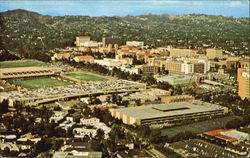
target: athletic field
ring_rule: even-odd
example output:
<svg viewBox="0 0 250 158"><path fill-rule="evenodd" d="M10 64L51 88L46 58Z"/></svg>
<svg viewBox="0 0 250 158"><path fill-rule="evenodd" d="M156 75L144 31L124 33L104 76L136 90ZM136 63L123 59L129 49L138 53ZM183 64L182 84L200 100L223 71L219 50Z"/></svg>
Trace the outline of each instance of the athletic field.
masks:
<svg viewBox="0 0 250 158"><path fill-rule="evenodd" d="M38 66L36 67L44 66L48 66L49 64L42 62L34 60L19 60L15 61L8 61L0 62L0 68L7 68L22 67L29 67Z"/></svg>
<svg viewBox="0 0 250 158"><path fill-rule="evenodd" d="M83 81L105 81L109 80L105 78L97 75L95 75L84 73L70 73L66 74L63 75L70 77L71 77L78 80Z"/></svg>
<svg viewBox="0 0 250 158"><path fill-rule="evenodd" d="M71 83L59 80L48 78L39 78L35 79L28 79L22 80L24 79L18 79L10 81L13 84L20 86L24 88L34 89L39 88L43 88L52 87L63 86L70 85Z"/></svg>

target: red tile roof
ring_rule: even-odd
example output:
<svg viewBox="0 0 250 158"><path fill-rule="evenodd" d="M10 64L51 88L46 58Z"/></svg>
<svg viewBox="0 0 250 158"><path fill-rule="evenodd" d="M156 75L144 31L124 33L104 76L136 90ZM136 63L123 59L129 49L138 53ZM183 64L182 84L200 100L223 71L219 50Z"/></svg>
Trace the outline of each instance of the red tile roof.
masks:
<svg viewBox="0 0 250 158"><path fill-rule="evenodd" d="M79 59L94 59L94 57L90 56L75 56Z"/></svg>
<svg viewBox="0 0 250 158"><path fill-rule="evenodd" d="M59 57L69 57L70 55L70 53L61 53L59 54L55 54Z"/></svg>
<svg viewBox="0 0 250 158"><path fill-rule="evenodd" d="M212 136L215 136L220 134L220 132L224 132L231 131L231 129L229 130L222 129L218 129L216 130L209 131L202 133L204 134Z"/></svg>
<svg viewBox="0 0 250 158"><path fill-rule="evenodd" d="M218 138L232 142L237 141L237 139L223 135L220 134L214 137Z"/></svg>

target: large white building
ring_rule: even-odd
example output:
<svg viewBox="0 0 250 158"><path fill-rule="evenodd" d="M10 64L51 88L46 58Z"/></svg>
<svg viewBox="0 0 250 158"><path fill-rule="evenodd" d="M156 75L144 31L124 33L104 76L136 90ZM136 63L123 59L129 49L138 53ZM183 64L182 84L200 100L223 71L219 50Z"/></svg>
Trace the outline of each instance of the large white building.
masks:
<svg viewBox="0 0 250 158"><path fill-rule="evenodd" d="M97 129L88 129L84 127L80 128L75 128L73 129L73 133L75 138L82 138L86 136L93 137L95 137L97 133Z"/></svg>
<svg viewBox="0 0 250 158"><path fill-rule="evenodd" d="M88 42L84 42L83 45L85 47L92 48L100 46L99 45L97 41L86 41Z"/></svg>
<svg viewBox="0 0 250 158"><path fill-rule="evenodd" d="M195 120L201 118L209 118L212 116L214 117L223 115L227 113L228 113L228 108L213 104L196 100L192 101L186 102L179 102L164 104L154 104L145 106L133 107L125 108L111 109L110 110L112 116L123 121L123 123L131 125L143 125L164 124L173 124L178 123L184 120Z"/></svg>
<svg viewBox="0 0 250 158"><path fill-rule="evenodd" d="M202 74L194 74L196 75L189 74L185 74L181 75L175 74L177 75L173 75L169 76L169 75L161 77L156 79L159 82L168 82L170 84L175 86L176 85L185 85L193 83L199 83L202 78L203 80L206 76Z"/></svg>
<svg viewBox="0 0 250 158"><path fill-rule="evenodd" d="M132 47L139 47L143 48L144 44L144 42L138 41L126 41L126 45Z"/></svg>
<svg viewBox="0 0 250 158"><path fill-rule="evenodd" d="M75 42L76 46L84 46L84 43L90 41L90 36L78 36L77 38L76 36L76 41Z"/></svg>
<svg viewBox="0 0 250 158"><path fill-rule="evenodd" d="M190 49L180 49L174 48L169 50L170 52L170 56L175 57L182 57L193 56L194 54L192 50Z"/></svg>
<svg viewBox="0 0 250 158"><path fill-rule="evenodd" d="M122 61L114 59L105 58L102 60L95 60L94 63L96 63L100 65L105 66L109 68L118 67L122 65L123 64Z"/></svg>

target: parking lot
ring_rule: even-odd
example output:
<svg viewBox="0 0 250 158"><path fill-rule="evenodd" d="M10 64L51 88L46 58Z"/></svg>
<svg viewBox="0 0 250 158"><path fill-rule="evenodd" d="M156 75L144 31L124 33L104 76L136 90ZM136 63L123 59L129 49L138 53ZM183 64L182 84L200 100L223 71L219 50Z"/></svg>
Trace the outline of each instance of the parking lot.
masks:
<svg viewBox="0 0 250 158"><path fill-rule="evenodd" d="M161 131L163 136L167 136L166 135L170 138L171 138L182 131L189 131L196 134L216 129L225 128L226 125L228 121L232 120L239 117L233 116L225 116L227 117L218 118L210 120L208 120L200 122L193 123L185 125L174 127L163 129Z"/></svg>
<svg viewBox="0 0 250 158"><path fill-rule="evenodd" d="M206 142L202 140L196 139L191 139L193 140L182 141L176 142L171 144L170 146L176 150L177 150L180 152L187 153L185 154L195 155L197 154L199 158L240 158L240 156L234 153L224 150L224 148L217 145Z"/></svg>

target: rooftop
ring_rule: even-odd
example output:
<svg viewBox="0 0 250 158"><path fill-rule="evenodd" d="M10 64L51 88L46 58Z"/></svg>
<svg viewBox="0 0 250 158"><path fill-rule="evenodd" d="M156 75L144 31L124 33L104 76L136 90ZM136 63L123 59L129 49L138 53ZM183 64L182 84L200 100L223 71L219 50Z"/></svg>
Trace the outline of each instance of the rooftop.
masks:
<svg viewBox="0 0 250 158"><path fill-rule="evenodd" d="M160 117L165 117L172 116L189 114L193 113L206 112L211 112L209 111L224 109L221 106L196 100L188 102L180 102L164 104L157 104L144 106L115 109L115 111L121 112L124 114L137 119L148 119Z"/></svg>
<svg viewBox="0 0 250 158"><path fill-rule="evenodd" d="M75 56L76 58L83 59L94 59L94 57L90 56Z"/></svg>
<svg viewBox="0 0 250 158"><path fill-rule="evenodd" d="M9 73L16 72L31 71L38 71L49 70L53 70L55 69L60 70L60 68L46 67L16 67L14 68L4 68L2 69L1 67L1 73Z"/></svg>

